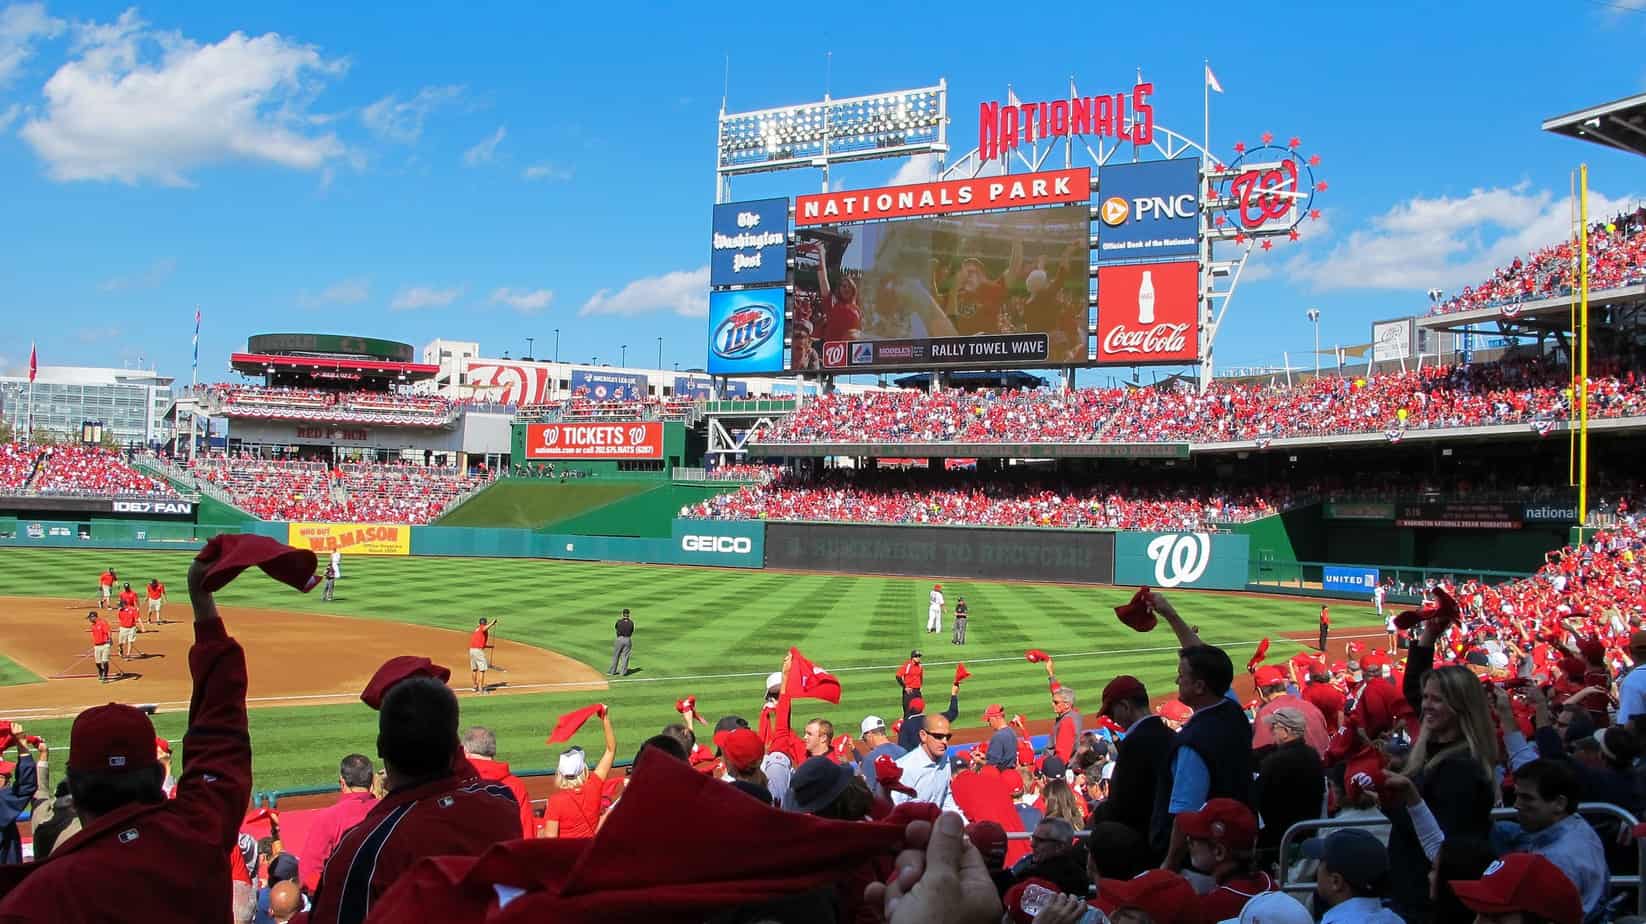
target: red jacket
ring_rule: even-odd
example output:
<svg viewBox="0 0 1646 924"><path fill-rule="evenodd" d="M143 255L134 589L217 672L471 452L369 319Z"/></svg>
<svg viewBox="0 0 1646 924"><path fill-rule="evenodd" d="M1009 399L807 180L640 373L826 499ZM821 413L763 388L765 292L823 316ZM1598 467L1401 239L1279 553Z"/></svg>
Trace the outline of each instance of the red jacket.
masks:
<svg viewBox="0 0 1646 924"><path fill-rule="evenodd" d="M923 688L923 665L911 658L900 669L897 675L902 681L904 687L910 690L918 690Z"/></svg>
<svg viewBox="0 0 1646 924"><path fill-rule="evenodd" d="M343 792L335 804L317 813L302 846L299 861L301 885L311 893L318 886L323 868L345 832L361 821L376 803L376 797L370 792Z"/></svg>
<svg viewBox="0 0 1646 924"><path fill-rule="evenodd" d="M520 817L508 787L479 780L471 774L454 774L414 788L404 788L378 801L362 821L344 834L326 864L307 919L308 924L362 924L370 912L372 903L422 858L437 856L477 856L496 843L520 839Z"/></svg>
<svg viewBox="0 0 1646 924"><path fill-rule="evenodd" d="M188 759L173 799L157 804L131 804L102 817L54 849L47 861L0 868L0 923L9 924L38 921L65 924L130 919L136 909L146 909L157 920L221 921L232 901L229 858L252 791L252 758L246 712L247 678L244 653L218 620L195 623L195 640L188 657L194 684L188 726L182 742Z"/></svg>
<svg viewBox="0 0 1646 924"><path fill-rule="evenodd" d="M538 825L523 781L511 773L509 764L472 755L467 758L482 780L501 783L510 790L519 806L522 836L529 838L538 836Z"/></svg>

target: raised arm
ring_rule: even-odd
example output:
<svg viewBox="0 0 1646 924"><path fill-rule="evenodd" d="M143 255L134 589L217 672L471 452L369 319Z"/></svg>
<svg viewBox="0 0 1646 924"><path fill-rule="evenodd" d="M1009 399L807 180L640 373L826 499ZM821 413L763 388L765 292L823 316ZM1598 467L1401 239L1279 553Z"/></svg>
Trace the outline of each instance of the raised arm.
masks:
<svg viewBox="0 0 1646 924"><path fill-rule="evenodd" d="M1148 595L1148 600L1152 608L1172 627L1181 647L1186 648L1204 645L1196 630L1184 621L1169 601L1160 593L1152 591Z"/></svg>
<svg viewBox="0 0 1646 924"><path fill-rule="evenodd" d="M820 241L815 245L818 259L818 288L821 299L826 304L830 297L831 292L826 261L827 246Z"/></svg>
<svg viewBox="0 0 1646 924"><path fill-rule="evenodd" d="M600 760L592 772L596 776L603 780L608 778L615 759L617 743L612 723L609 714L609 707L601 713L605 741L604 746L604 751Z"/></svg>
<svg viewBox="0 0 1646 924"><path fill-rule="evenodd" d="M202 586L210 563L196 559L187 575L190 599L195 616L195 641L188 654L193 686L188 725L183 741L187 761L176 787L175 807L194 822L196 830L226 851L234 846L239 826L250 799L252 761L246 705L247 679L244 651L227 634L213 598Z"/></svg>

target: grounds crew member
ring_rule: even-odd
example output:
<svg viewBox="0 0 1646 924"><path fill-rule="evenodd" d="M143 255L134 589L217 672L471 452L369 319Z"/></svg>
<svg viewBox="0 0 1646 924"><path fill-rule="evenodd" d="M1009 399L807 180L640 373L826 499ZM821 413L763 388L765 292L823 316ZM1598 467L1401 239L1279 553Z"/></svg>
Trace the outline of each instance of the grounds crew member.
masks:
<svg viewBox="0 0 1646 924"><path fill-rule="evenodd" d="M57 844L44 862L0 868L0 921L71 924L147 918L174 920L222 921L231 907L230 856L252 792L252 758L246 711L247 676L243 649L228 635L211 595L202 585L224 546L215 538L190 568L188 583L194 614L195 639L188 656L194 686L184 744L188 760L171 801L162 792L163 770L156 758L155 731L148 715L129 705L111 703L83 711L73 723L66 778L82 828L78 834Z"/></svg>
<svg viewBox="0 0 1646 924"><path fill-rule="evenodd" d="M487 649L490 633L495 626L496 620L489 624L485 617L480 617L476 628L471 634L468 653L474 692L479 693L487 692L485 677L488 668Z"/></svg>
<svg viewBox="0 0 1646 924"><path fill-rule="evenodd" d="M102 683L109 683L109 661L112 644L110 626L96 611L89 611L86 618L89 624L88 630L91 636L92 652L98 675Z"/></svg>

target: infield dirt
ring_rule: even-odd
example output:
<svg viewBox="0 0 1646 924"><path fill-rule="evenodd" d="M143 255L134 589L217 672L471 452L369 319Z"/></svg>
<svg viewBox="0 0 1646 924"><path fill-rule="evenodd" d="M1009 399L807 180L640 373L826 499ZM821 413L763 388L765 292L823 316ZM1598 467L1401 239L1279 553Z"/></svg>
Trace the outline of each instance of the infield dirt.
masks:
<svg viewBox="0 0 1646 924"><path fill-rule="evenodd" d="M0 597L0 652L44 678L67 674L91 675L0 687L0 700L8 717L20 719L71 716L88 706L111 701L157 705L170 709L187 706L191 685L186 654L192 641L191 614L186 601L167 604L169 622L159 630L141 633L135 646L141 657L111 659L112 673L126 676L108 684L99 684L91 661L85 602L50 598ZM452 669L452 686L462 695L470 695L466 632L370 619L221 606L223 620L247 653L250 706L325 704L355 700L378 666L391 657L407 654L425 656ZM589 666L552 651L502 639L493 652L494 663L506 669L488 672L487 684L496 694L606 688L602 675ZM117 629L113 611L104 610L103 616Z"/></svg>

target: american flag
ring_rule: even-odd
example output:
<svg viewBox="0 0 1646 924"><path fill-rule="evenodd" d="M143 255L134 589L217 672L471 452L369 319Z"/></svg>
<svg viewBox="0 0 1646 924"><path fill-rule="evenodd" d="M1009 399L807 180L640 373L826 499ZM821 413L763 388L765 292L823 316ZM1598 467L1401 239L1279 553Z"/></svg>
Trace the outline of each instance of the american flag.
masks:
<svg viewBox="0 0 1646 924"><path fill-rule="evenodd" d="M1404 438L1404 429L1399 427L1391 427L1386 430L1385 434L1387 441L1391 444L1398 444Z"/></svg>
<svg viewBox="0 0 1646 924"><path fill-rule="evenodd" d="M1541 437L1546 437L1554 428L1557 422L1552 418L1544 418L1530 422L1531 429Z"/></svg>
<svg viewBox="0 0 1646 924"><path fill-rule="evenodd" d="M193 352L193 369L197 371L198 365L198 348L199 332L201 320L201 311L197 308L194 317Z"/></svg>

